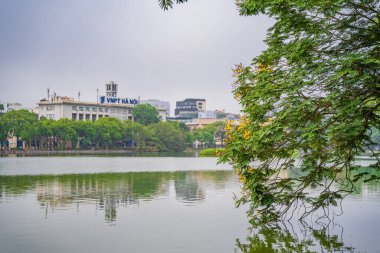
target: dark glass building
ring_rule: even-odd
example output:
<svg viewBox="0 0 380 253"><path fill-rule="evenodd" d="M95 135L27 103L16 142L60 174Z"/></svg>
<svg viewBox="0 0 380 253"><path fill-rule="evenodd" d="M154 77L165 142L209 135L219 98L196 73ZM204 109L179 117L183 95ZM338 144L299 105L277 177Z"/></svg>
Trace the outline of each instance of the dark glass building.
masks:
<svg viewBox="0 0 380 253"><path fill-rule="evenodd" d="M177 117L190 118L188 119L194 118L198 118L198 112L205 111L206 109L206 100L204 99L189 98L182 101L177 101L176 103L175 116Z"/></svg>

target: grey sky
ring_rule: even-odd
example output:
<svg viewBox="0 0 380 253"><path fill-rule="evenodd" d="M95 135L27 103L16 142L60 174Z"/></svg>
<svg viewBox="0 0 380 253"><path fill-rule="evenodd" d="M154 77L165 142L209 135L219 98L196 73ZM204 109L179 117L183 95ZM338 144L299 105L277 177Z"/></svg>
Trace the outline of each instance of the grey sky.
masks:
<svg viewBox="0 0 380 253"><path fill-rule="evenodd" d="M176 101L191 97L207 99L207 109L225 109L230 112L238 112L240 107L231 94L233 78L231 76L231 66L241 62L247 64L266 47L263 41L271 21L265 17L240 17L232 0L191 0L168 11L164 11L159 8L157 0L0 0L0 102L21 102L24 106L33 107L38 100L46 96L48 86L56 94L76 97L79 89L81 93L81 101L96 101L96 89L99 88L100 94L104 94L104 84L111 79L119 84L119 96L135 98L140 95L141 99L157 99L169 101L173 110Z"/></svg>

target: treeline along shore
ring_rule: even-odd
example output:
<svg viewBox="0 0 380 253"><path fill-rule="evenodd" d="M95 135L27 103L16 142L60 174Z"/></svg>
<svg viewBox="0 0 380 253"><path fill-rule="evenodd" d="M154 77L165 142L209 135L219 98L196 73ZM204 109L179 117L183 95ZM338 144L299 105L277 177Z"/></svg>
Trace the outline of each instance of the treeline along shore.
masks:
<svg viewBox="0 0 380 253"><path fill-rule="evenodd" d="M183 123L175 122L166 122L158 121L155 123L144 124L131 120L121 121L118 119L110 117L101 118L95 121L77 121L69 119L63 119L55 120L43 118L38 119L37 115L26 110L17 110L8 112L0 115L0 143L1 153L6 154L28 154L81 153L95 154L98 153L123 153L141 151L180 152L192 147L196 140L201 148L214 147L216 143L223 146L224 134L224 122L217 122L200 129L190 131L188 127Z"/></svg>

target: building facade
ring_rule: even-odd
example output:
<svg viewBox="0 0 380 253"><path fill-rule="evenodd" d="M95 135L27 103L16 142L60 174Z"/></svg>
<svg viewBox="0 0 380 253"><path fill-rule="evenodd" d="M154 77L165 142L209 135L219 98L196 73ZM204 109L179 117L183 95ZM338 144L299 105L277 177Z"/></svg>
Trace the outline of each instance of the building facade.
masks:
<svg viewBox="0 0 380 253"><path fill-rule="evenodd" d="M9 111L18 110L24 109L29 110L29 109L24 108L21 103L0 103L0 114L5 113Z"/></svg>
<svg viewBox="0 0 380 253"><path fill-rule="evenodd" d="M176 117L187 118L198 118L198 112L201 112L206 110L206 101L207 100L203 99L188 98L182 101L177 101L176 104L175 115Z"/></svg>
<svg viewBox="0 0 380 253"><path fill-rule="evenodd" d="M106 85L106 96L100 96L97 102L89 102L75 101L74 98L65 96L58 96L54 95L45 99L40 100L38 103L38 107L35 111L40 117L44 117L50 119L58 120L62 118L66 118L74 120L90 120L94 121L103 117L114 117L120 120L133 120L133 108L138 103L138 99L122 98L117 97L118 85L112 81L108 82Z"/></svg>
<svg viewBox="0 0 380 253"><path fill-rule="evenodd" d="M38 106L38 113L39 117L44 117L49 119L58 120L62 118L66 118L74 120L90 120L94 121L100 118L105 117L114 117L119 119L123 121L126 120L133 120L132 112L134 105L103 104L92 102L87 102L75 101L74 98L66 97L56 96L49 100L43 99L39 101Z"/></svg>

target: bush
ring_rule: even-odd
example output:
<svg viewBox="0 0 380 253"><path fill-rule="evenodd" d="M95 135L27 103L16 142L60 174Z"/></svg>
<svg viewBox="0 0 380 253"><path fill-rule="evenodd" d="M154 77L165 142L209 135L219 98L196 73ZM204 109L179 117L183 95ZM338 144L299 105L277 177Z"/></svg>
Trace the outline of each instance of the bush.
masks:
<svg viewBox="0 0 380 253"><path fill-rule="evenodd" d="M200 153L201 156L220 156L224 149L221 148L217 149L211 148L207 148L200 151Z"/></svg>

